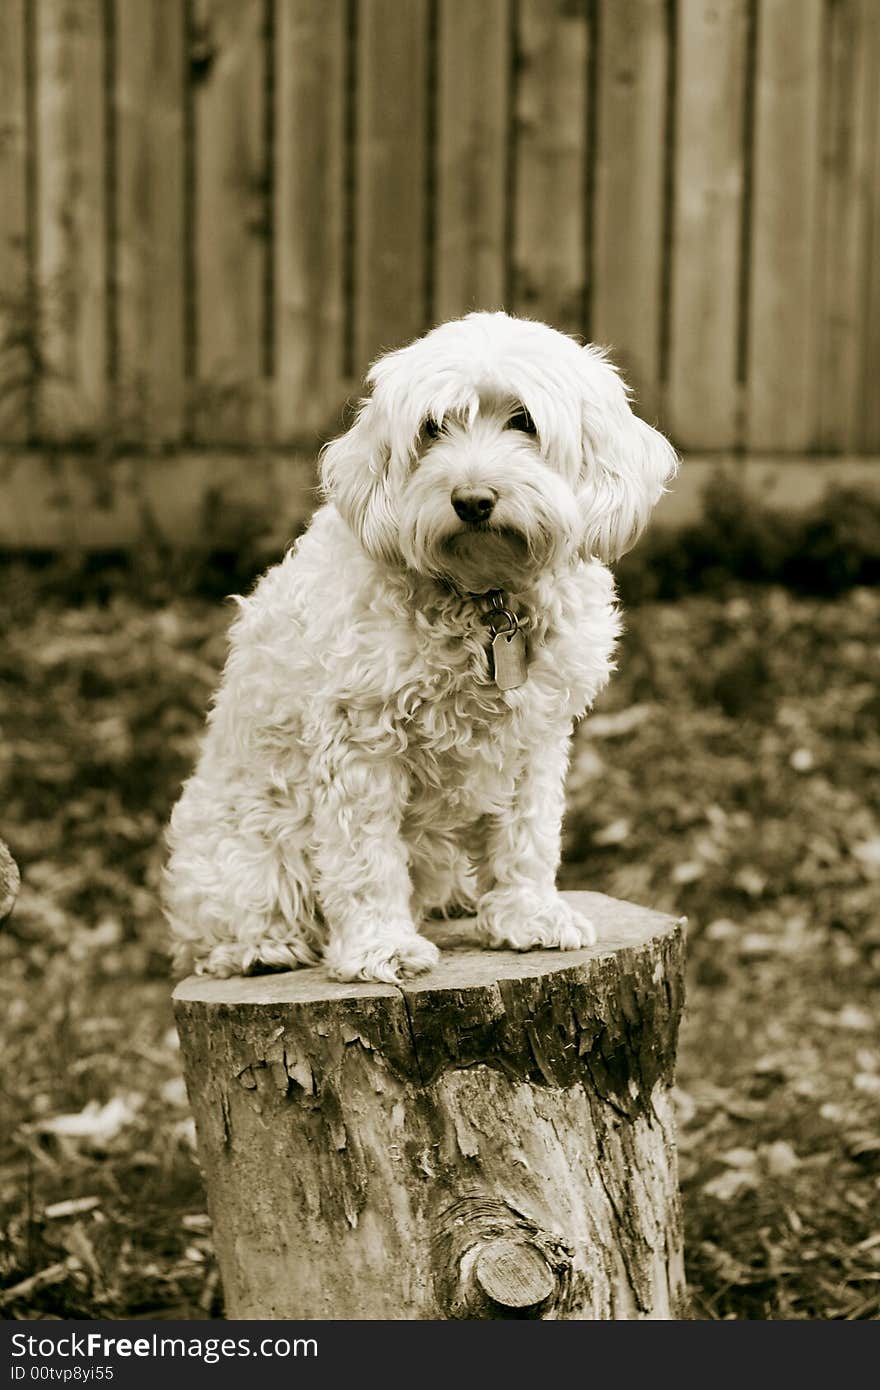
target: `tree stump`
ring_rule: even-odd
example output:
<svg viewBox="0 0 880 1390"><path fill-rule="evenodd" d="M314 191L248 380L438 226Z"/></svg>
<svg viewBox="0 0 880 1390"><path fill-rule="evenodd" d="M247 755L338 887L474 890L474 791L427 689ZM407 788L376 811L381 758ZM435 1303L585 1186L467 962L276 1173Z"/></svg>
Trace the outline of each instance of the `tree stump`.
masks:
<svg viewBox="0 0 880 1390"><path fill-rule="evenodd" d="M438 968L402 987L333 982L322 968L228 980L187 979L175 989L175 1010L229 1317L292 1319L617 1319L678 1317L685 1297L673 1116L669 1100L683 987L682 924L657 913L592 893L570 895L599 928L599 944L577 952L488 952L475 947L466 922L438 924L432 935L445 952Z"/></svg>
<svg viewBox="0 0 880 1390"><path fill-rule="evenodd" d="M0 923L11 913L20 885L19 871L5 843L0 839Z"/></svg>

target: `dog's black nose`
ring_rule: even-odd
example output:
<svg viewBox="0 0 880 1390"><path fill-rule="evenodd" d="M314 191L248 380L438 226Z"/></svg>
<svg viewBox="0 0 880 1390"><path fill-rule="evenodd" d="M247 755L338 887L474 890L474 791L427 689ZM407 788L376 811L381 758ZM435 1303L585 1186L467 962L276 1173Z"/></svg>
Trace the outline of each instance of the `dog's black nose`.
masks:
<svg viewBox="0 0 880 1390"><path fill-rule="evenodd" d="M470 486L463 486L454 488L451 494L453 508L460 519L469 524L477 524L487 521L491 514L497 500L497 492L490 487Z"/></svg>

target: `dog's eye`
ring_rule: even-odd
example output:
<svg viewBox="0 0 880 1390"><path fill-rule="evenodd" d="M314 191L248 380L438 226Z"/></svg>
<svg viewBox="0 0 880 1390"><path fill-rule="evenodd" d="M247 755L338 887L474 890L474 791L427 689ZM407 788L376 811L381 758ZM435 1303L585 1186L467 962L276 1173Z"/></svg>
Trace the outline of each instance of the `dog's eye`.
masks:
<svg viewBox="0 0 880 1390"><path fill-rule="evenodd" d="M530 435L536 434L536 426L529 412L523 407L518 407L509 419L507 427Z"/></svg>
<svg viewBox="0 0 880 1390"><path fill-rule="evenodd" d="M442 431L442 427L438 421L432 417L426 417L422 424L421 429L422 434L427 438L433 440L438 438Z"/></svg>

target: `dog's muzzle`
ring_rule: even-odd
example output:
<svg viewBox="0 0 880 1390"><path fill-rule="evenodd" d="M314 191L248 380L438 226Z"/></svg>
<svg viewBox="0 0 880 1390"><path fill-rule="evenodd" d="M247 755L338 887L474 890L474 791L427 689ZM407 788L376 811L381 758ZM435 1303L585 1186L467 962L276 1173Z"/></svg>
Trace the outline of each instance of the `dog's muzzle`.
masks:
<svg viewBox="0 0 880 1390"><path fill-rule="evenodd" d="M451 496L452 506L460 520L470 525L478 525L487 522L493 511L499 494L491 487L460 486L453 489Z"/></svg>

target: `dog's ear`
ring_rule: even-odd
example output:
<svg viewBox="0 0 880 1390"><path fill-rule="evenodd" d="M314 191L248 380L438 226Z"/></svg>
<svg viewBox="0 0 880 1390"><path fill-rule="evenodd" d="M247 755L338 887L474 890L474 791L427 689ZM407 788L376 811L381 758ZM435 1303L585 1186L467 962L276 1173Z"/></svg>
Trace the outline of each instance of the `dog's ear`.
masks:
<svg viewBox="0 0 880 1390"><path fill-rule="evenodd" d="M390 563L399 562L398 529L395 508L391 497L388 467L390 450L377 428L374 401L362 401L353 425L346 433L325 446L321 456L321 483L326 498L334 504L365 550L375 559Z"/></svg>
<svg viewBox="0 0 880 1390"><path fill-rule="evenodd" d="M583 465L577 498L582 522L581 551L611 563L632 548L647 523L651 512L678 468L678 455L664 436L636 416L630 409L626 388L618 373L599 349L589 346L583 348Z"/></svg>

